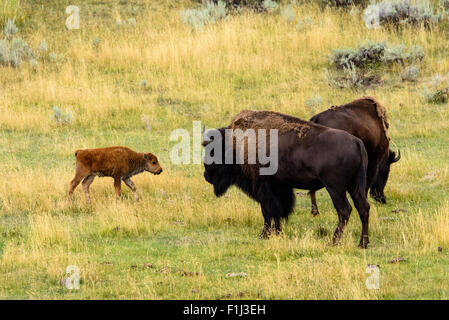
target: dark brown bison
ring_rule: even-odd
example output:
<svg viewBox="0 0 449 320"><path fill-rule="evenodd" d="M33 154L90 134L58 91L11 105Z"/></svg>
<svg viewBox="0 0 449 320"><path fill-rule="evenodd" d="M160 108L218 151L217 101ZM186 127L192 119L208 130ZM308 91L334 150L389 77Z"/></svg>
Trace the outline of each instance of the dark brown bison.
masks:
<svg viewBox="0 0 449 320"><path fill-rule="evenodd" d="M90 199L89 188L96 176L103 177L113 177L116 196L118 200L121 195L121 180L133 191L136 200L138 200L137 190L131 179L131 177L144 171L150 172L154 174L159 174L163 172L156 156L150 153L138 153L126 147L117 146L105 148L78 150L75 152L76 160L76 171L75 176L70 183L68 195L70 200L75 189L81 181L87 201L90 203Z"/></svg>
<svg viewBox="0 0 449 320"><path fill-rule="evenodd" d="M216 130L209 130L204 136L205 157L204 162L205 169L204 174L205 180L213 185L215 195L219 197L225 193L231 185L235 185L260 204L264 220L264 226L260 237L264 238L270 236L273 221L276 233L281 230L281 220L287 219L293 208L295 199L293 192L294 188L313 190L326 188L331 197L338 214L339 221L333 237L333 243L337 243L349 219L352 208L346 196L346 191L351 195L362 222L362 233L359 245L365 249L369 241L368 235L369 207L366 197L366 172L368 161L366 152L361 140L347 132L326 127L276 112L264 111L251 111L245 110L235 117L230 126ZM250 155L247 151L251 142L250 135L243 137L244 155L244 162L239 164L237 160L240 148L237 146L236 129L241 129L245 135L253 129L257 132L257 150L261 150L261 143L271 140L271 133L265 138L258 135L260 131L277 130L277 149L267 148L267 154L277 154L277 171L271 175L261 175L261 169L268 165L262 163L259 153L255 164L250 164L248 160Z"/></svg>
<svg viewBox="0 0 449 320"><path fill-rule="evenodd" d="M369 97L364 97L340 106L335 106L312 117L309 121L329 127L346 131L362 140L368 155L367 182L367 190L370 189L370 194L377 202L386 203L386 198L384 194L384 189L388 179L391 164L400 160L400 150L397 156L389 147L390 139L388 135L389 124L385 108L373 98ZM310 191L312 203L312 214L315 215L319 213L315 197L315 190Z"/></svg>

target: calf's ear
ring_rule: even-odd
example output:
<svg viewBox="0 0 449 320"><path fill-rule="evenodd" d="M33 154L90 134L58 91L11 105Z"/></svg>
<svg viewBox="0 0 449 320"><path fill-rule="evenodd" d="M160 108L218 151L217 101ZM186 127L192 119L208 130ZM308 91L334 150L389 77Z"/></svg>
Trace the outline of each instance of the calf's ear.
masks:
<svg viewBox="0 0 449 320"><path fill-rule="evenodd" d="M150 158L148 154L144 154L144 159L148 161L150 160Z"/></svg>

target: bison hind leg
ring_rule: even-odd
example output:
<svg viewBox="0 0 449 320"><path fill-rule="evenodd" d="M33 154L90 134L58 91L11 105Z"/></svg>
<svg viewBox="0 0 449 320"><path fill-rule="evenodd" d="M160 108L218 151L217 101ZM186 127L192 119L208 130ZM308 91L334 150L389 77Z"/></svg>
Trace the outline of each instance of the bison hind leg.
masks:
<svg viewBox="0 0 449 320"><path fill-rule="evenodd" d="M351 197L358 212L362 223L362 232L359 247L366 249L369 242L369 237L368 233L369 229L369 214L370 206L367 200L366 195L359 192L350 192Z"/></svg>
<svg viewBox="0 0 449 320"><path fill-rule="evenodd" d="M344 228L348 222L351 214L352 208L347 198L346 194L346 190L338 191L326 187L327 190L331 198L338 215L338 224L333 236L332 241L334 245L340 241Z"/></svg>

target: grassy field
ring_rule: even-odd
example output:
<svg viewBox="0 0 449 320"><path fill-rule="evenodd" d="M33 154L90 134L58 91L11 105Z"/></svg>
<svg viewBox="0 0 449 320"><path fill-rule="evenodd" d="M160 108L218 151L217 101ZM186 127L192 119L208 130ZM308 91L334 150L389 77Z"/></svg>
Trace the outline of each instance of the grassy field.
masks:
<svg viewBox="0 0 449 320"><path fill-rule="evenodd" d="M129 1L128 5L113 1L23 1L19 3L22 12L18 35L35 48L44 37L50 50L65 57L59 62L40 62L35 71L25 62L19 70L0 66L0 298L57 299L449 299L449 110L447 104L437 105L423 103L420 92L435 74L447 75L449 69L447 31L438 28L410 27L367 30L360 15L328 8L323 11L313 4L292 7L297 17L309 17L314 24L298 31L278 14L241 13L196 32L181 22L180 9L195 6L191 1ZM173 165L170 160L170 133L179 127L192 131L192 121L200 120L208 127L224 126L243 108L275 110L307 119L314 113L305 106L305 101L318 95L324 100L317 111L367 95L374 96L385 105L389 114L393 149L401 148L402 160L393 166L386 192L389 204L381 205L370 200L370 248L364 251L357 248L361 225L355 208L339 246L328 246L338 217L326 191L318 192L319 217L311 217L309 198L299 193L294 212L281 235L265 241L258 240L263 221L259 206L234 187L222 198L215 198L212 187L203 180L203 165ZM369 40L421 45L426 53L417 83L398 81L399 68L391 71L382 85L361 91L330 88L323 76L332 48L353 47ZM67 203L67 187L74 174L75 149L122 145L157 155L164 170L162 175L141 174L134 179L142 200L136 204L131 191L123 187L123 201L115 202L112 178L97 179L91 187L92 205L87 205L81 188L76 189L74 203ZM60 284L70 264L80 269L80 290L69 290ZM67 30L65 9L68 4L79 5L81 18L81 30ZM380 290L368 290L365 285L367 264L380 264ZM51 118L55 104L65 111L73 111L74 122L60 127ZM136 26L116 26L116 19L125 20L136 18ZM244 272L248 276L227 278L226 274ZM389 263L393 258L404 258L405 262ZM150 132L142 119L151 124Z"/></svg>

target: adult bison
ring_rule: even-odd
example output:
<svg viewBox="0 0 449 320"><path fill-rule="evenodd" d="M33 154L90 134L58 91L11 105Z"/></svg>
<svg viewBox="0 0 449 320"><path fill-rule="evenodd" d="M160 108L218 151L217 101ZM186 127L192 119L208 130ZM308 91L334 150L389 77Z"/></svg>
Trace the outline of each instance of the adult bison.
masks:
<svg viewBox="0 0 449 320"><path fill-rule="evenodd" d="M362 140L344 131L326 127L276 112L244 110L235 117L230 126L216 130L209 130L204 136L205 157L204 162L205 169L204 174L205 180L214 186L214 193L218 197L224 194L231 185L235 185L260 204L265 223L260 238L267 238L272 231L272 222L277 233L281 230L280 221L287 218L292 211L295 199L293 192L294 188L313 190L318 190L324 187L330 195L338 214L339 221L333 237L333 243L337 243L349 219L352 208L346 196L346 191L351 195L362 222L362 232L359 246L365 248L369 242L368 234L369 206L366 197L366 172L368 160ZM258 153L254 165L248 161L251 155L248 151L252 142L250 132L255 132L256 146L253 150L262 150L265 142L266 154L277 155L277 171L270 175L262 175L260 171L268 166L261 161L262 155ZM242 153L238 151L243 146L243 163L237 163ZM274 145L269 144L276 132L277 138ZM243 136L237 137L239 129Z"/></svg>
<svg viewBox="0 0 449 320"><path fill-rule="evenodd" d="M329 127L346 131L362 140L368 155L367 182L366 188L370 190L370 194L377 202L386 203L386 198L384 194L384 189L388 179L391 164L400 160L400 150L397 156L389 147L390 139L388 135L389 124L385 108L372 97L364 97L340 106L335 106L312 117L309 121ZM318 208L316 204L315 190L311 190L312 210L313 215L319 214Z"/></svg>

